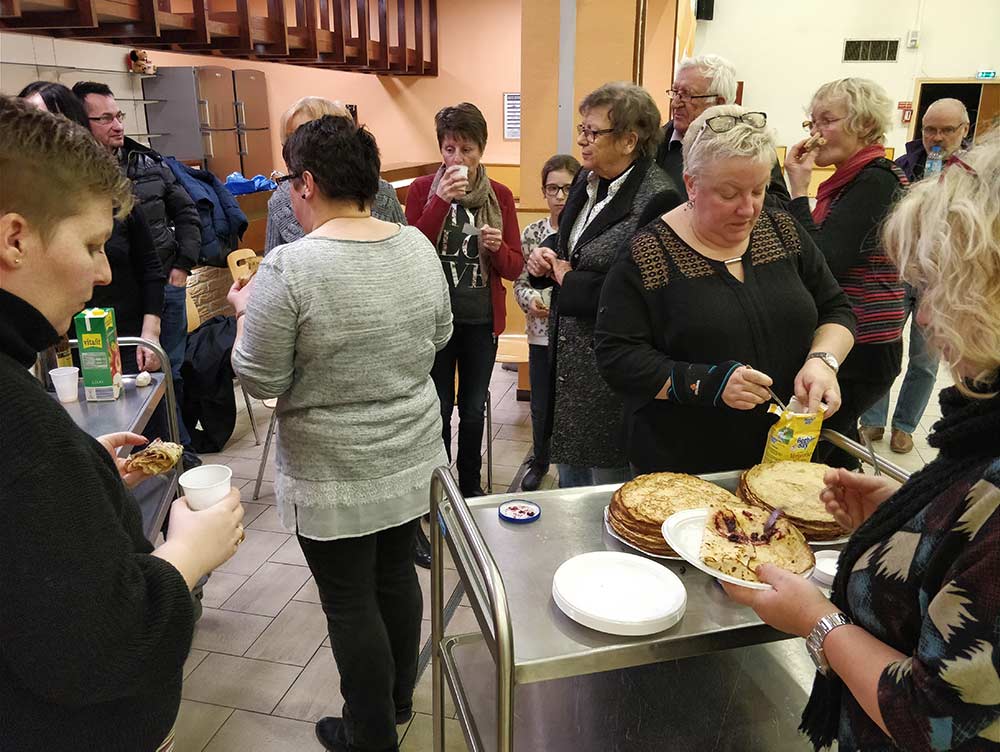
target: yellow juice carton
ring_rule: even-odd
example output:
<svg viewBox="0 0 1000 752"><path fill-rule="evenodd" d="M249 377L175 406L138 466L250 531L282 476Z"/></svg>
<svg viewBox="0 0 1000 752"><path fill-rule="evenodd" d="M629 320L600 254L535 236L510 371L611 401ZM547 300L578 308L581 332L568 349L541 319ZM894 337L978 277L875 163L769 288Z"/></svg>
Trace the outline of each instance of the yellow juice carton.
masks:
<svg viewBox="0 0 1000 752"><path fill-rule="evenodd" d="M81 370L84 382L86 401L114 401L120 396L122 383L122 369L113 308L94 308L84 310L75 316L74 320L79 346Z"/></svg>

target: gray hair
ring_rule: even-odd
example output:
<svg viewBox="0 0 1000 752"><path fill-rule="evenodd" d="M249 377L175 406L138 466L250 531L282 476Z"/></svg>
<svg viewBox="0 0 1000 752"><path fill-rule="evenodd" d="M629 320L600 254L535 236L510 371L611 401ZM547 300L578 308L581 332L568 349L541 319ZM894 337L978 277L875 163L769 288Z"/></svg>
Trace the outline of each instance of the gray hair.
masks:
<svg viewBox="0 0 1000 752"><path fill-rule="evenodd" d="M924 114L925 116L933 108L941 106L948 106L956 108L960 114L962 120L962 124L969 124L970 120L966 105L960 100L953 98L944 98L933 101L928 107Z"/></svg>
<svg viewBox="0 0 1000 752"><path fill-rule="evenodd" d="M677 69L677 73L687 68L697 68L699 72L711 81L710 91L705 94L715 94L723 98L726 104L732 104L736 101L737 89L737 83L735 66L729 60L711 53L683 59Z"/></svg>
<svg viewBox="0 0 1000 752"><path fill-rule="evenodd" d="M629 82L611 82L603 85L586 96L579 105L579 111L582 116L596 107L608 107L608 116L616 135L634 132L637 136L636 152L638 157L654 157L662 135L660 126L661 118L659 110L650 94L643 88Z"/></svg>
<svg viewBox="0 0 1000 752"><path fill-rule="evenodd" d="M811 118L818 103L825 102L842 101L847 109L845 130L854 135L867 145L871 145L883 142L885 134L891 126L892 110L892 101L883 87L872 80L860 78L845 78L824 84L816 91L811 100L810 113Z"/></svg>
<svg viewBox="0 0 1000 752"><path fill-rule="evenodd" d="M772 165L775 158L775 139L768 127L756 128L739 120L729 131L717 133L709 127L707 121L711 118L722 115L741 116L749 111L738 105L717 105L707 109L689 127L683 139L682 150L685 174L697 176L705 164L718 160L737 157L747 158L761 164Z"/></svg>

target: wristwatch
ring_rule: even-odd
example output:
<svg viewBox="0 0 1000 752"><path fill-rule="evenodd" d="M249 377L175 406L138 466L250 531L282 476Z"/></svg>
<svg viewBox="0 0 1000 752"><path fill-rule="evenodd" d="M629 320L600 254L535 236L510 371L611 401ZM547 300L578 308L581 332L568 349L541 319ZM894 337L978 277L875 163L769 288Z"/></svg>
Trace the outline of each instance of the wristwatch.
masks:
<svg viewBox="0 0 1000 752"><path fill-rule="evenodd" d="M817 358L821 360L832 369L835 374L838 373L840 365L836 357L829 352L817 351L808 354L806 360L814 358Z"/></svg>
<svg viewBox="0 0 1000 752"><path fill-rule="evenodd" d="M836 612L822 617L814 627L806 639L807 650L818 671L824 676L828 675L830 667L823 650L823 643L827 635L835 628L854 623L844 612Z"/></svg>

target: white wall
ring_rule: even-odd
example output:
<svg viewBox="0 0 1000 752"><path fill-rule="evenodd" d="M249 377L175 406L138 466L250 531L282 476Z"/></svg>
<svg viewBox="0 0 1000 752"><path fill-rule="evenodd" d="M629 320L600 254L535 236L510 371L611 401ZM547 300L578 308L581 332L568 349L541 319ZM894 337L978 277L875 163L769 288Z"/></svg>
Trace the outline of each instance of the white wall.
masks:
<svg viewBox="0 0 1000 752"><path fill-rule="evenodd" d="M777 132L778 144L791 145L805 135L800 126L813 91L824 82L850 76L867 77L884 86L893 102L913 100L916 77L974 77L978 69L1000 69L1000 0L839 0L835 4L825 0L715 0L714 21L698 21L695 54L717 53L734 62L739 79L745 81L743 105L768 112L769 123ZM898 62L842 62L843 43L845 39L900 39ZM908 126L901 124L898 112L894 117L895 126L887 136L887 146L895 147L898 156L907 140ZM905 48L906 34L914 28L921 32L918 49Z"/></svg>

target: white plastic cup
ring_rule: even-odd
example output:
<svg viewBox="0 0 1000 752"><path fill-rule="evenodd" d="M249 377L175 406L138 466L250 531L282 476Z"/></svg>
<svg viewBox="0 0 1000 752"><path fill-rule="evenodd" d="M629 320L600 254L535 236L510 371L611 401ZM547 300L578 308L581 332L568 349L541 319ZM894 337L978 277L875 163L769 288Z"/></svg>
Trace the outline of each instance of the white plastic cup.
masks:
<svg viewBox="0 0 1000 752"><path fill-rule="evenodd" d="M188 506L193 510L204 510L221 501L228 493L231 487L232 471L228 466L210 464L200 466L184 472L179 478L179 482L184 492Z"/></svg>
<svg viewBox="0 0 1000 752"><path fill-rule="evenodd" d="M464 178L468 179L469 175L469 167L466 165L458 165L457 167L456 174Z"/></svg>
<svg viewBox="0 0 1000 752"><path fill-rule="evenodd" d="M55 388L58 399L62 403L72 403L78 401L78 393L79 369L76 367L58 367L49 371L49 375Z"/></svg>

